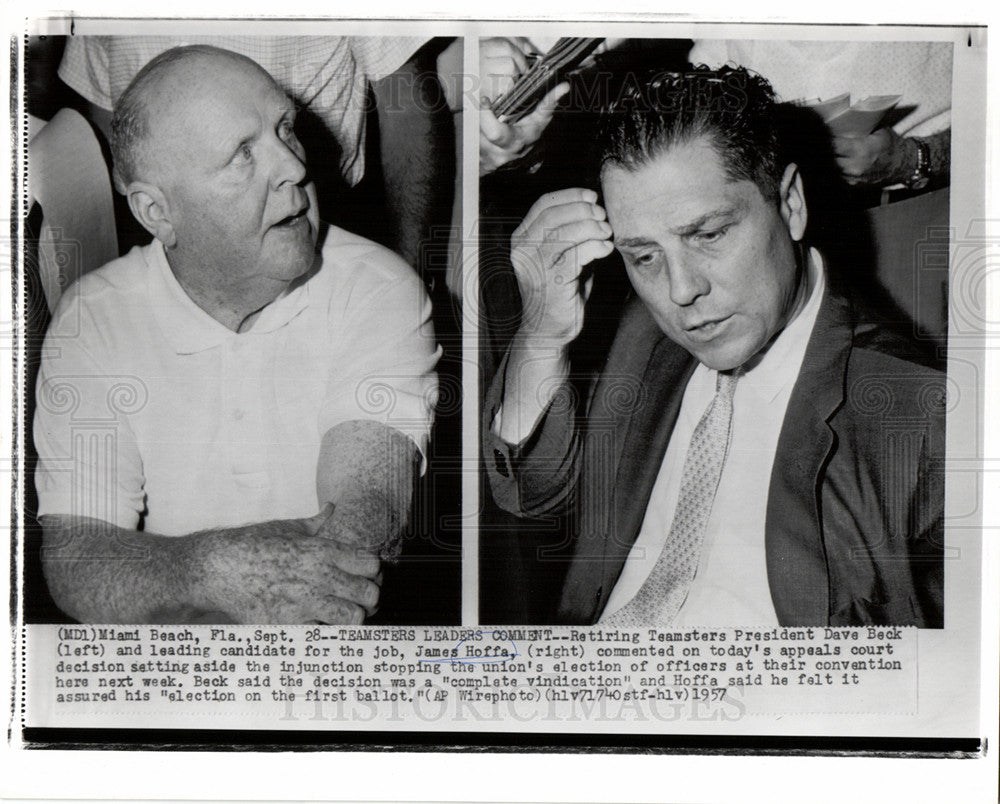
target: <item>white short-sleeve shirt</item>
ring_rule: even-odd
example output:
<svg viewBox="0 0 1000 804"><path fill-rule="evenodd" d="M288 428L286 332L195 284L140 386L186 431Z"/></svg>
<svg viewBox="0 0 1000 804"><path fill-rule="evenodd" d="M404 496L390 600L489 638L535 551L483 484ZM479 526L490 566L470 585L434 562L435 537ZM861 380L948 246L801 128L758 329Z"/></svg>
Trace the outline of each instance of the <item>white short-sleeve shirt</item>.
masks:
<svg viewBox="0 0 1000 804"><path fill-rule="evenodd" d="M321 439L336 423L371 419L399 429L425 451L438 387L433 369L439 354L430 321L430 304L416 273L390 250L331 226L325 233L318 269L263 310L249 332L233 333L198 307L177 283L158 240L82 277L61 299L46 337L39 377L34 431L39 460L36 476L40 514L84 515L134 529L144 514L146 530L163 535L182 535L203 529L314 515L320 509L315 482Z"/></svg>

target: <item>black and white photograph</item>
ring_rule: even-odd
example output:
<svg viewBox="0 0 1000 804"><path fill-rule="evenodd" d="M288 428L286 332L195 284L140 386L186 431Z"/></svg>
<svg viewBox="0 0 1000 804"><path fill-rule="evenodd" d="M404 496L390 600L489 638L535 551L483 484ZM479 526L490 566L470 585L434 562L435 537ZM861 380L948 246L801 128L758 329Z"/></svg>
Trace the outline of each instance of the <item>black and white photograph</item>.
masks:
<svg viewBox="0 0 1000 804"><path fill-rule="evenodd" d="M10 715L0 794L13 800L684 801L995 801L998 595L996 430L997 238L991 191L996 132L986 16L935 20L832 12L829 19L656 11L580 12L312 10L32 11L9 16L10 212L3 287L10 451Z"/></svg>

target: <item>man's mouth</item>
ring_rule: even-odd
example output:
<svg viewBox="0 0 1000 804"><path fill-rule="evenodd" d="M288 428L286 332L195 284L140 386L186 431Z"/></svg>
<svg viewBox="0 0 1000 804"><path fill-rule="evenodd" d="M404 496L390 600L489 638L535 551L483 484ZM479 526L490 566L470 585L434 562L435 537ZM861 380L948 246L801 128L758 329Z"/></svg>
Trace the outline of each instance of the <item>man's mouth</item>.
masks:
<svg viewBox="0 0 1000 804"><path fill-rule="evenodd" d="M725 316L718 318L704 319L690 326L686 326L684 330L687 337L693 340L700 341L707 341L717 336L724 328L730 320L732 316Z"/></svg>
<svg viewBox="0 0 1000 804"><path fill-rule="evenodd" d="M286 217L273 224L272 228L292 228L308 222L307 214L309 207L307 206L301 210Z"/></svg>

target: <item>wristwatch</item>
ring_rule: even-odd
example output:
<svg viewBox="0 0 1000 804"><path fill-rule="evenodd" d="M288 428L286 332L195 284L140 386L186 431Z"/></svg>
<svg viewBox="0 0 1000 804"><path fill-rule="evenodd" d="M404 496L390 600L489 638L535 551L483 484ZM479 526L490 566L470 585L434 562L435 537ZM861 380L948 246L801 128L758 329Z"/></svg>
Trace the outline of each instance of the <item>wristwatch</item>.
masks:
<svg viewBox="0 0 1000 804"><path fill-rule="evenodd" d="M929 171L930 163L930 153L929 148L926 142L920 139L912 138L917 148L917 163L912 173L906 182L906 186L912 190L920 190L926 187L930 180L930 175Z"/></svg>

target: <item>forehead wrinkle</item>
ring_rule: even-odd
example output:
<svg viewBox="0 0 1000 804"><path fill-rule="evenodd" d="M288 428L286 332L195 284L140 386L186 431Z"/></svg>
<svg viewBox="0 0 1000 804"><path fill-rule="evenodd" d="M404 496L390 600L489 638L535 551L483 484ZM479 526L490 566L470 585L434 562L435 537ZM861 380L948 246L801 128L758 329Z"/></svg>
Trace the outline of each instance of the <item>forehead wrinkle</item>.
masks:
<svg viewBox="0 0 1000 804"><path fill-rule="evenodd" d="M668 177L666 183L659 183L661 176L655 173L661 160L670 158L675 149L669 149L655 159L640 166L607 166L601 173L606 198L608 193L607 180L613 174L620 205L618 219L612 222L616 233L621 232L623 237L613 239L616 245L641 245L656 242L660 232L665 231L674 236L684 236L695 232L715 220L745 213L751 204L747 193L759 193L755 184L741 177L733 178L727 174L718 155L708 142L695 139L688 145L698 148L703 145L712 155L712 163L704 182L691 181L683 186L670 186L675 182ZM644 229L651 225L658 231L634 231L641 225ZM609 220L615 217L609 209ZM646 192L638 192L641 184Z"/></svg>
<svg viewBox="0 0 1000 804"><path fill-rule="evenodd" d="M267 73L255 63L232 54L203 54L199 53L178 64L156 82L147 105L150 133L148 138L157 145L149 150L165 152L190 146L192 132L197 132L214 123L219 135L202 137L197 144L203 153L213 154L230 148L234 150L239 144L260 135L260 118L270 116L270 110L275 109L277 119L295 111L294 103ZM253 126L237 117L235 125L245 124L241 131L233 125L234 118L215 114L216 108L232 99L232 92L226 88L236 84L241 109L256 118Z"/></svg>
<svg viewBox="0 0 1000 804"><path fill-rule="evenodd" d="M671 230L674 234L681 235L688 234L699 230L712 221L721 218L727 218L740 213L746 210L747 206L746 200L741 197L734 202L713 210L708 211L688 223L677 226Z"/></svg>

